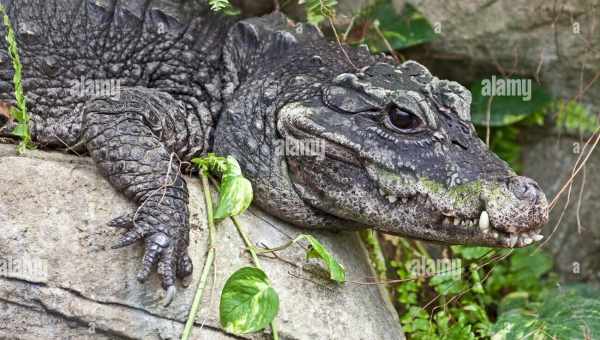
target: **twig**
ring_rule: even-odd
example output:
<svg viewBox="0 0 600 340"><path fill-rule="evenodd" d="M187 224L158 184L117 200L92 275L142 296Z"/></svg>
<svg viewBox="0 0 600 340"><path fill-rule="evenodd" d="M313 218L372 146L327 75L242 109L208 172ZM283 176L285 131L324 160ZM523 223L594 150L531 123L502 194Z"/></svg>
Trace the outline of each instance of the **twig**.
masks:
<svg viewBox="0 0 600 340"><path fill-rule="evenodd" d="M550 209L555 205L558 199L575 178L579 172L585 164L593 152L595 148L600 140L600 133L597 128L596 134L596 138L590 149L585 157L581 163L572 174L568 180L563 186L560 191L556 194L554 198L549 205ZM593 134L586 144L587 144L594 138Z"/></svg>
<svg viewBox="0 0 600 340"><path fill-rule="evenodd" d="M374 28L379 37L381 38L389 52L397 63L401 63L400 59L397 55L395 51L389 42L385 37L383 33L380 29L378 23L372 25Z"/></svg>
<svg viewBox="0 0 600 340"><path fill-rule="evenodd" d="M339 36L334 24L333 20L331 16L327 16L328 18L329 23L333 31L338 45L345 57L349 64L356 70L358 70L358 68L352 61L344 47L340 40Z"/></svg>
<svg viewBox="0 0 600 340"><path fill-rule="evenodd" d="M490 127L491 115L491 107L494 96L490 96L487 102L486 113L486 144L489 148L490 144L490 137L491 131Z"/></svg>
<svg viewBox="0 0 600 340"><path fill-rule="evenodd" d="M208 252L194 298L182 335L181 340L188 340L191 334L193 325L200 306L209 273L214 263L215 253L215 229L214 225L212 201L207 175L202 170L201 173L202 184L204 193L209 235L208 236Z"/></svg>

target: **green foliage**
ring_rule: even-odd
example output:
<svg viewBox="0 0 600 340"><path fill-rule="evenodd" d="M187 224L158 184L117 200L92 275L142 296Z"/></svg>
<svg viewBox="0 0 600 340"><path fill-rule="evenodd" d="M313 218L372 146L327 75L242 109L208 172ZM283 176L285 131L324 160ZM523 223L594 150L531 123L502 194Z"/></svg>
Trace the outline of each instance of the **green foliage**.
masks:
<svg viewBox="0 0 600 340"><path fill-rule="evenodd" d="M519 79L515 78L507 79L497 78L499 79L492 78L492 80L488 79L484 79L476 82L471 86L472 100L471 110L472 122L476 125L487 126L487 116L488 106L490 109L490 120L489 125L494 127L511 125L524 119L535 112L543 111L551 102L551 98L544 89L535 82L530 79ZM519 94L507 95L500 95L492 96L486 88L498 82L515 81L521 82L525 80L531 83L529 100L525 100L524 95ZM492 83L486 85L486 81Z"/></svg>
<svg viewBox="0 0 600 340"><path fill-rule="evenodd" d="M394 50L398 50L410 47L416 45L432 41L437 36L430 23L413 5L406 3L401 13L397 13L391 1L378 1L366 12L366 16L371 18L373 25L380 30L383 36ZM388 51L388 48L376 30L372 30L367 37L367 42L374 52L384 51Z"/></svg>
<svg viewBox="0 0 600 340"><path fill-rule="evenodd" d="M330 274L330 279L339 283L345 282L345 269L317 239L310 235L305 234L300 236L304 238L310 243L310 248L306 255L307 259L314 258L318 258L322 260L326 265Z"/></svg>
<svg viewBox="0 0 600 340"><path fill-rule="evenodd" d="M220 320L221 324L226 331L236 334L242 334L254 332L261 330L268 326L274 319L278 312L279 306L279 298L266 275L262 270L254 267L244 267L232 274L225 284L221 293L220 306Z"/></svg>
<svg viewBox="0 0 600 340"><path fill-rule="evenodd" d="M304 5L307 18L307 22L317 25L328 17L333 17L335 13L335 8L337 5L337 0L301 0L297 2L301 5Z"/></svg>
<svg viewBox="0 0 600 340"><path fill-rule="evenodd" d="M27 112L26 99L22 85L22 65L20 61L16 39L11 23L4 7L0 5L0 12L3 16L3 23L7 30L6 37L5 36L8 46L8 51L12 64L14 70L13 81L16 103L16 107L11 107L9 111L10 115L17 123L17 125L12 132L16 136L20 137L21 141L17 148L17 153L22 153L28 148L33 148L33 146L29 130L29 116Z"/></svg>
<svg viewBox="0 0 600 340"><path fill-rule="evenodd" d="M268 249L260 248L256 251L263 252L270 252L283 250L297 243L304 238L308 242L310 246L307 250L306 255L307 260L313 258L321 259L325 264L329 273L329 279L338 283L343 283L345 280L345 269L317 239L311 235L305 234L299 234L296 238L282 246Z"/></svg>
<svg viewBox="0 0 600 340"><path fill-rule="evenodd" d="M597 298L583 297L577 289L558 289L545 291L542 298L538 301L532 302L522 301L518 303L509 305L500 316L492 328L493 340L512 339L592 339L600 337L600 302Z"/></svg>
<svg viewBox="0 0 600 340"><path fill-rule="evenodd" d="M533 248L515 249L510 256L506 256L510 250L482 247L452 246L447 249L448 255L453 259L459 259L465 274L458 278L448 273L443 274L437 273L428 278L415 276L408 265L423 254L415 247L404 241L397 245L401 255L390 263L399 279L410 280L395 286L395 299L401 305L402 323L405 332L411 339L488 339L504 327L504 313L520 306L528 306L542 301L547 293L556 285L556 277L550 271L552 267L552 258L541 252L535 252ZM500 314L498 321L494 321L495 316ZM488 262L487 266L481 265Z"/></svg>
<svg viewBox="0 0 600 340"><path fill-rule="evenodd" d="M235 334L243 334L259 331L271 324L274 338L278 338L276 325L274 320L278 312L279 304L279 298L272 286L266 274L262 271L255 249L248 237L239 224L235 216L247 209L252 200L252 188L250 183L243 175L238 162L231 156L223 157L210 153L203 157L192 159L192 163L196 165L202 173L203 183L208 186L207 176L210 174L222 177L219 187L220 201L213 217L207 214L210 231L212 223L212 218L219 219L231 217L239 233L252 256L255 266L241 268L229 277L222 290L220 304L220 321L224 329ZM280 250L305 238L311 244L306 254L307 258L319 258L325 263L330 274L330 279L336 282L341 283L345 281L345 269L317 239L310 235L302 234L285 246L277 248ZM199 288L191 311L196 311L201 297L203 288ZM195 314L194 312L186 325L185 336L189 337ZM209 256L214 253L214 236L211 231L209 237ZM205 187L205 196L208 210L212 206L209 189ZM202 278L198 287L203 287ZM205 263L204 277L207 272Z"/></svg>
<svg viewBox="0 0 600 340"><path fill-rule="evenodd" d="M208 0L211 10L216 11L223 11L231 8L231 4L230 4L229 0Z"/></svg>
<svg viewBox="0 0 600 340"><path fill-rule="evenodd" d="M598 116L591 114L587 108L575 101L571 100L571 101L560 100L555 102L553 109L557 111L556 120L556 124L558 128L566 130L569 133L573 133L578 135L585 134L590 134L596 132L600 126Z"/></svg>
<svg viewBox="0 0 600 340"><path fill-rule="evenodd" d="M251 204L253 197L253 192L251 184L242 174L239 164L232 156L220 157L211 153L204 157L192 159L192 162L198 166L204 173L213 173L221 176L221 182L219 187L220 197L219 202L214 214L214 219L223 219L232 216L237 216L247 209Z"/></svg>
<svg viewBox="0 0 600 340"><path fill-rule="evenodd" d="M248 208L252 202L253 194L252 187L250 183L247 179L240 175L241 176L223 176L220 186L220 198L218 206L214 213L214 219L223 219L232 216L236 216L240 214Z"/></svg>
<svg viewBox="0 0 600 340"><path fill-rule="evenodd" d="M490 145L490 149L506 162L519 174L522 170L521 156L522 154L522 146L519 141L519 137L520 127L513 125L510 125L493 128L491 128ZM484 127L478 127L479 136L484 137L486 133Z"/></svg>
<svg viewBox="0 0 600 340"><path fill-rule="evenodd" d="M367 249L369 256L370 263L374 267L377 277L381 281L387 281L387 268L385 255L382 248L378 238L378 232L373 229L366 229L358 232L361 238Z"/></svg>

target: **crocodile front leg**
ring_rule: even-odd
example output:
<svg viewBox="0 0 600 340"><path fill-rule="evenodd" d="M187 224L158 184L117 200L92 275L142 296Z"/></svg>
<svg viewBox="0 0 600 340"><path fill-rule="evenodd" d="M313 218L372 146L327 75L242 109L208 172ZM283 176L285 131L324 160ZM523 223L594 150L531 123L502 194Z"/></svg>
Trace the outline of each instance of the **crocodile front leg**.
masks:
<svg viewBox="0 0 600 340"><path fill-rule="evenodd" d="M113 248L119 248L143 239L145 248L141 269L137 276L143 283L155 265L162 281L162 287L168 291L167 304L175 293L175 277L184 277L192 273L192 263L187 253L189 238L188 192L185 180L181 176L180 157L190 152L188 141L189 128L186 124L185 112L181 104L168 94L156 90L141 88L129 88L121 91L120 98L100 98L86 103L83 119L83 135L88 151L102 172L117 189L136 202L139 207L133 213L113 220L108 225L123 227L127 230Z"/></svg>

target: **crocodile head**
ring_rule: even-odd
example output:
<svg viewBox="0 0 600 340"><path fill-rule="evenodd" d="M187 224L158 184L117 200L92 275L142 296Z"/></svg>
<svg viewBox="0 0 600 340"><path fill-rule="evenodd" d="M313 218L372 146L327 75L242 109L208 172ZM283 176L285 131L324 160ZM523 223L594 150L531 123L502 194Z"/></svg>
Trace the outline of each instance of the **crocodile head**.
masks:
<svg viewBox="0 0 600 340"><path fill-rule="evenodd" d="M460 84L433 77L425 67L413 61L401 64L377 59L361 49L347 49L347 54L341 53L338 45L320 43L322 38L306 38L306 28L271 32L260 43L256 27L247 23L240 35L240 44L261 46L259 56L242 61L244 71L236 73L235 79L241 83L226 111L215 145L217 149L236 155L257 187L257 202L279 216L300 225L310 224L305 213L291 214L303 204L350 227L373 227L384 232L438 242L507 247L525 246L541 238L539 231L548 220L548 205L544 194L532 179L519 176L490 150L477 135L470 118L471 93ZM250 52L246 49L225 56L241 59ZM278 150L273 140L284 141L285 148Z"/></svg>
<svg viewBox="0 0 600 340"><path fill-rule="evenodd" d="M279 112L278 129L283 136L299 150L323 151L323 157L308 153L288 155L287 160L293 183L302 198L314 207L341 218L372 226L385 232L434 241L499 246L525 246L540 238L539 231L548 218L547 200L533 179L519 176L478 138L470 118L471 93L458 83L433 78L426 68L409 60L398 67L381 61L354 72L341 73L322 86L321 94L310 99L286 104Z"/></svg>

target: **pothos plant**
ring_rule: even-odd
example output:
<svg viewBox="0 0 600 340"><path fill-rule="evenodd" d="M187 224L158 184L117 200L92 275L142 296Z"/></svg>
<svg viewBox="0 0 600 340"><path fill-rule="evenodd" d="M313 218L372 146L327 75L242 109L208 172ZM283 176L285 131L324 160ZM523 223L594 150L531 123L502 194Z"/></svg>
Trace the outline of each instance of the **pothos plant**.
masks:
<svg viewBox="0 0 600 340"><path fill-rule="evenodd" d="M199 168L203 186L209 230L208 251L196 292L184 331L181 339L188 339L202 298L208 275L214 264L215 250L215 230L214 223L230 217L252 258L253 265L240 268L228 278L221 292L219 311L220 323L225 330L234 334L243 334L261 331L270 325L274 339L278 339L277 325L275 321L279 308L279 297L262 265L258 257L258 253L278 251L304 240L309 243L306 258L316 258L322 260L330 273L329 278L332 282L341 283L345 282L345 269L317 239L307 234L301 234L287 244L271 249L265 249L254 246L237 217L247 209L252 201L253 193L251 184L243 175L238 163L232 156L222 157L211 153L204 157L192 159L192 162ZM209 183L211 175L221 180L216 189L219 193L219 201L217 207L213 209Z"/></svg>

